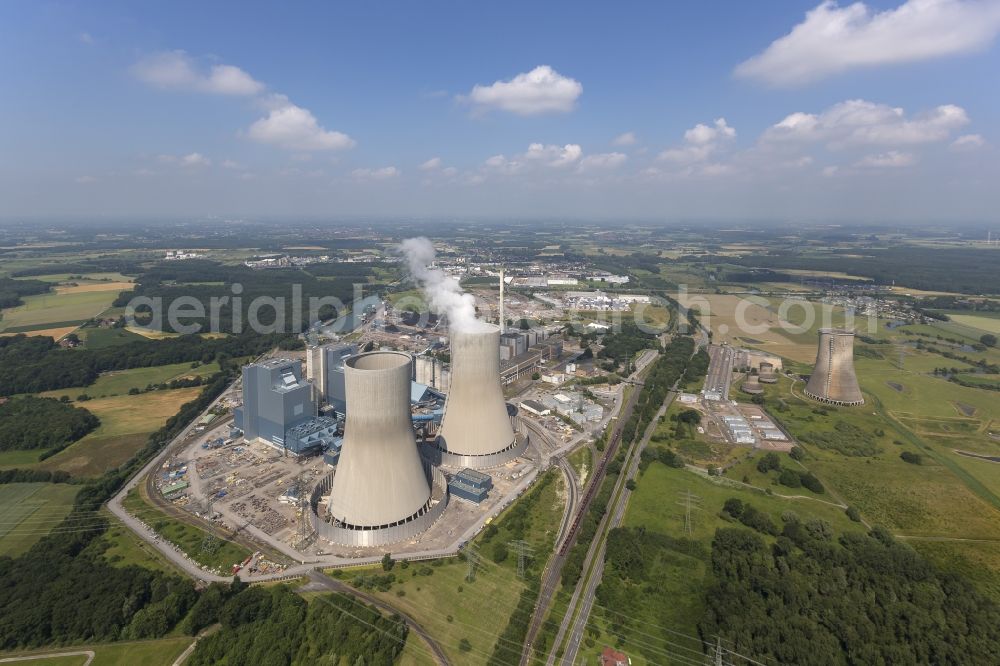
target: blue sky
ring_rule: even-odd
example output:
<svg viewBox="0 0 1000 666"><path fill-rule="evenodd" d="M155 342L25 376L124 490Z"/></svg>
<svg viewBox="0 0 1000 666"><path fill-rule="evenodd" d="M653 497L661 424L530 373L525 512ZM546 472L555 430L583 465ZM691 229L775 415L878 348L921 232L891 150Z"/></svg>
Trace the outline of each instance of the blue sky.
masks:
<svg viewBox="0 0 1000 666"><path fill-rule="evenodd" d="M38 2L0 6L0 217L41 216L471 216L904 221L996 219L1000 98L998 46L999 0L913 0L849 5L813 2L747 3L533 3L409 2L387 3L225 3Z"/></svg>

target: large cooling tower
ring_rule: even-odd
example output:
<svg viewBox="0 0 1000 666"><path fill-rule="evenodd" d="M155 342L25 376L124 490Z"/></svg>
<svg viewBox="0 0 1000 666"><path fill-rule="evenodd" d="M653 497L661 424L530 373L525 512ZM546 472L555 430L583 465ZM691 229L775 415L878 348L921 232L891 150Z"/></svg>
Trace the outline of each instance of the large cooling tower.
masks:
<svg viewBox="0 0 1000 666"><path fill-rule="evenodd" d="M815 365L804 392L810 397L823 402L840 405L864 405L864 399L859 387L853 364L853 345L855 332L843 329L821 329Z"/></svg>
<svg viewBox="0 0 1000 666"><path fill-rule="evenodd" d="M387 528L413 520L427 510L431 502L431 485L416 446L410 411L410 383L411 361L409 354L394 352L371 352L350 357L345 363L346 416L343 448L331 488L327 512L342 528L367 531Z"/></svg>
<svg viewBox="0 0 1000 666"><path fill-rule="evenodd" d="M441 462L449 466L464 466L482 469L502 464L518 456L527 444L524 436L515 436L501 386L499 349L500 329L496 326L483 324L482 330L466 332L453 329L450 333L451 355L451 383L437 445L442 455Z"/></svg>

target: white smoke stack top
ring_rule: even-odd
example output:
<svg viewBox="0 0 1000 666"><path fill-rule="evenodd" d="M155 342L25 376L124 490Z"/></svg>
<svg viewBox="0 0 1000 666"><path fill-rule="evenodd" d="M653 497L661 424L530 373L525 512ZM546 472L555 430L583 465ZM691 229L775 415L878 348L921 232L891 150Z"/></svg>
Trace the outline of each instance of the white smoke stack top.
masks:
<svg viewBox="0 0 1000 666"><path fill-rule="evenodd" d="M489 325L478 319L475 313L475 301L473 296L463 291L457 279L448 275L442 270L432 266L436 257L436 251L430 240L425 237L417 237L404 240L398 248L406 260L410 275L422 290L432 311L438 314L446 314L451 328L465 332L473 332L489 330Z"/></svg>

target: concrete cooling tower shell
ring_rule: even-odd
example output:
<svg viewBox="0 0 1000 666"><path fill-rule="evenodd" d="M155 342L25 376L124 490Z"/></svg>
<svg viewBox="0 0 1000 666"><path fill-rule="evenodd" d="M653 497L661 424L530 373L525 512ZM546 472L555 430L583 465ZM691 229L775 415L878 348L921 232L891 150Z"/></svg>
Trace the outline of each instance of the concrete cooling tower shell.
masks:
<svg viewBox="0 0 1000 666"><path fill-rule="evenodd" d="M759 367L758 380L763 383L777 383L777 377L775 373L775 366L769 362L762 362Z"/></svg>
<svg viewBox="0 0 1000 666"><path fill-rule="evenodd" d="M815 366L805 389L806 395L814 399L831 404L853 406L864 404L864 399L858 384L853 365L853 345L855 334L852 330L832 329L821 329Z"/></svg>
<svg viewBox="0 0 1000 666"><path fill-rule="evenodd" d="M498 326L483 324L482 329L470 332L452 329L450 333L451 357L451 382L435 452L440 463L452 467L466 467L482 469L501 465L519 456L527 445L527 438L521 434L515 435L500 381L500 330Z"/></svg>
<svg viewBox="0 0 1000 666"><path fill-rule="evenodd" d="M408 354L396 352L373 352L350 357L344 364L347 413L343 446L336 472L321 483L313 498L315 508L319 495L329 489L328 521L316 524L319 535L337 543L355 546L374 546L408 539L426 528L443 512L447 496L441 472L435 474L419 455L411 422L410 403L411 358Z"/></svg>

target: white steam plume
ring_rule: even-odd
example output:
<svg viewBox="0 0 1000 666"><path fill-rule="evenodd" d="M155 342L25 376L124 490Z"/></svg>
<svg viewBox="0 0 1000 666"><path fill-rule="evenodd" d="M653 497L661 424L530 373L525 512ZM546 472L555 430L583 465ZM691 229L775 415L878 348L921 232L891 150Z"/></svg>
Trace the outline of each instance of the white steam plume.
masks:
<svg viewBox="0 0 1000 666"><path fill-rule="evenodd" d="M404 240L399 247L407 262L410 274L420 287L434 312L447 315L450 327L463 332L473 332L489 330L488 324L476 318L474 297L462 290L458 280L448 275L440 269L430 267L436 256L436 251L430 240L425 237L417 237Z"/></svg>

